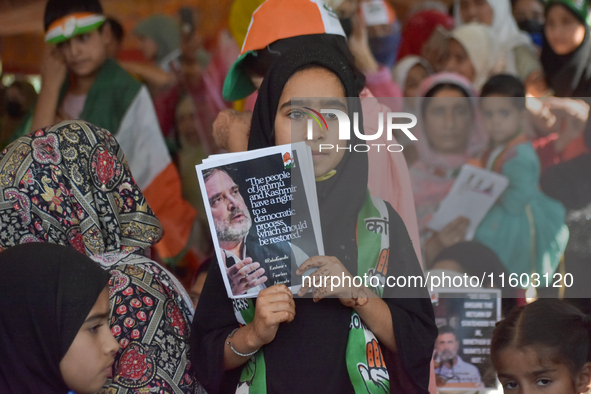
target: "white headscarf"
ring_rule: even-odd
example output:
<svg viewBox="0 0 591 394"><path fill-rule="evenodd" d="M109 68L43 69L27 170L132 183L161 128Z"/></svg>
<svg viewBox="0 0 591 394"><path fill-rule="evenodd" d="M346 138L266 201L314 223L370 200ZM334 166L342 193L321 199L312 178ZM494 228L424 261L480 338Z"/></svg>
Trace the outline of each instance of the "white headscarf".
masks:
<svg viewBox="0 0 591 394"><path fill-rule="evenodd" d="M491 35L488 26L480 23L468 23L455 28L451 33L451 37L460 43L466 52L472 63L475 73L475 77L472 86L475 91L479 92L490 76L500 71L496 66L499 53L500 53L498 43Z"/></svg>
<svg viewBox="0 0 591 394"><path fill-rule="evenodd" d="M413 67L419 64L423 66L426 70L429 76L434 73L431 66L424 58L414 55L407 55L402 60L398 61L392 71L392 77L394 82L404 91L408 74Z"/></svg>
<svg viewBox="0 0 591 394"><path fill-rule="evenodd" d="M492 25L489 27L494 38L495 44L501 49L498 53L499 58L497 64L498 68L507 73L513 74L517 74L513 50L517 47L526 46L535 49L534 45L529 35L519 29L512 13L510 0L487 0L493 11L493 18ZM460 0L455 0L454 11L455 26L458 27L465 23L461 18L460 5Z"/></svg>

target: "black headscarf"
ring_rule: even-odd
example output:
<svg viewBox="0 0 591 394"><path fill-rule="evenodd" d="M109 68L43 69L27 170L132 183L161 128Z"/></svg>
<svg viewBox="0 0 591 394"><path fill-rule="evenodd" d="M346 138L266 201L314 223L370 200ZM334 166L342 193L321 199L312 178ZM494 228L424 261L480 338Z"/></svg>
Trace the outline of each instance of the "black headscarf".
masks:
<svg viewBox="0 0 591 394"><path fill-rule="evenodd" d="M571 53L564 55L557 55L550 46L546 37L544 37L541 55L541 62L545 73L548 86L553 89L557 97L591 97L591 43L589 27L586 24L586 32L582 44L575 50ZM568 10L568 6L563 8Z"/></svg>
<svg viewBox="0 0 591 394"><path fill-rule="evenodd" d="M336 174L328 179L316 183L325 251L326 255L337 257L351 273L356 274L357 258L356 233L357 216L363 205L367 193L368 161L366 153L345 151L345 155L336 168ZM330 46L317 44L294 48L277 58L269 70L260 88L253 114L248 150L275 146L274 124L281 95L286 84L293 74L302 68L316 65L327 69L335 74L343 85L346 97L354 98L348 100L349 119L353 120L353 113L358 113L360 130L363 124L361 105L352 70L340 52ZM351 129L351 146L361 142Z"/></svg>
<svg viewBox="0 0 591 394"><path fill-rule="evenodd" d="M108 283L110 275L91 259L70 247L47 243L29 243L10 248L0 253L0 269L2 280L0 287L0 393L24 393L65 394L69 390L62 378L59 367L60 362L67 352L83 323L96 302L99 295Z"/></svg>

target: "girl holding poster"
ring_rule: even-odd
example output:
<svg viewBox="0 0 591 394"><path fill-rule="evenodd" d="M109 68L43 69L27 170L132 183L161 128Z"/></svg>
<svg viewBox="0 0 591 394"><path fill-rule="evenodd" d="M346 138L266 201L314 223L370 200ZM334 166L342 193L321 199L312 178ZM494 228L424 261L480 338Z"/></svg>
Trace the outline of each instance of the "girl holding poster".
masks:
<svg viewBox="0 0 591 394"><path fill-rule="evenodd" d="M262 290L255 301L228 299L218 265L213 264L202 293L193 326L193 358L198 379L210 393L225 392L294 392L353 393L361 390L371 392L408 392L427 393L430 360L436 335L432 306L424 288L403 289L391 286L396 276L423 276L412 244L400 216L386 203L370 196L367 190L367 154L350 148L361 141L352 133L352 140L338 141L338 120L326 114L327 128L314 124L313 139L306 140L307 111L331 108L361 116L361 107L353 76L343 57L330 46L310 45L303 48L295 48L278 58L271 67L261 87L254 112L248 149L256 149L305 140L312 149L323 238L326 256L314 256L302 264L296 273L301 274L309 268L317 268L312 278L377 276L378 286L342 287L313 287L310 297L306 297L309 288L303 287L294 297L284 285L278 285ZM387 231L373 232L378 226L367 226L377 220L386 220ZM322 143L340 146L339 150L319 151Z"/></svg>

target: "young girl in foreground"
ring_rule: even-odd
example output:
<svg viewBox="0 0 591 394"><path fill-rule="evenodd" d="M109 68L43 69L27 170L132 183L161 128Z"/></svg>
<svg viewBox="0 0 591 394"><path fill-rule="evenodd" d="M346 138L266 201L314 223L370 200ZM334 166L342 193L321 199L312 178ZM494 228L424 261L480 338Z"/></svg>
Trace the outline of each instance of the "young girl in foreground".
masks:
<svg viewBox="0 0 591 394"><path fill-rule="evenodd" d="M505 393L533 393L564 394L587 393L591 381L591 362L589 362L591 338L590 327L590 317L571 305L555 299L541 299L533 303L513 310L494 330L491 346L491 356L493 364Z"/></svg>
<svg viewBox="0 0 591 394"><path fill-rule="evenodd" d="M70 247L49 243L33 242L14 246L0 253L0 268L3 280L0 289L0 319L2 326L0 333L0 393L87 394L94 393L102 387L112 373L115 353L120 349L109 327L109 282L111 275L88 257Z"/></svg>
<svg viewBox="0 0 591 394"><path fill-rule="evenodd" d="M496 253L510 273L525 274L539 273L542 286L549 286L545 283L546 277L551 284L551 277L558 265L568 241L568 229L564 223L565 210L561 203L548 197L539 190L540 162L531 144L522 132L522 121L526 115L525 102L525 90L522 83L515 77L508 75L496 75L483 86L480 102L484 128L490 139L489 147L483 152L477 164L482 167L506 176L510 182L508 187L484 218L475 235L476 240L489 247Z"/></svg>

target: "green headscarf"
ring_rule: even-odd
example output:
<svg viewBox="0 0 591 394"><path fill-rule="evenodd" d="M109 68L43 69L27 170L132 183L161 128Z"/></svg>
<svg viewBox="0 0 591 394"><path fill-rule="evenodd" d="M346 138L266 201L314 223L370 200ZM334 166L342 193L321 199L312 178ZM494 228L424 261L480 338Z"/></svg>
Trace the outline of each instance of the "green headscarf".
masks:
<svg viewBox="0 0 591 394"><path fill-rule="evenodd" d="M552 6L556 4L560 4L564 6L574 14L583 24L590 25L589 8L589 4L588 0L549 0L546 4L546 8L547 10Z"/></svg>
<svg viewBox="0 0 591 394"><path fill-rule="evenodd" d="M154 15L140 22L134 29L134 34L138 36L147 37L155 41L158 47L158 51L156 57L156 62L159 63L168 55L180 47L180 26L174 18L164 15Z"/></svg>

